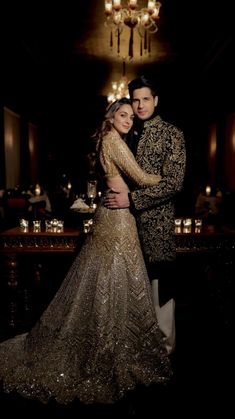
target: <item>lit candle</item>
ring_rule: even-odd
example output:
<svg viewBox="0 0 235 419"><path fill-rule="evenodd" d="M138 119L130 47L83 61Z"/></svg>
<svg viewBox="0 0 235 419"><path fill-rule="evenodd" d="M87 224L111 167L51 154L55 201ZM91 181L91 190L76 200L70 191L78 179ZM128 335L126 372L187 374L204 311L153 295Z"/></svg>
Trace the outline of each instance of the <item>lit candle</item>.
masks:
<svg viewBox="0 0 235 419"><path fill-rule="evenodd" d="M192 223L192 219L190 218L185 218L187 219L183 219L183 233L190 233L191 231Z"/></svg>
<svg viewBox="0 0 235 419"><path fill-rule="evenodd" d="M35 189L35 195L38 196L41 194L41 189L39 184L36 184Z"/></svg>
<svg viewBox="0 0 235 419"><path fill-rule="evenodd" d="M131 9L135 9L137 5L137 0L130 0L129 2L129 6Z"/></svg>
<svg viewBox="0 0 235 419"><path fill-rule="evenodd" d="M113 17L114 23L118 25L121 21L122 17L121 13L120 12L116 12L114 16Z"/></svg>
<svg viewBox="0 0 235 419"><path fill-rule="evenodd" d="M157 20L159 16L159 9L158 8L154 8L151 16L152 18Z"/></svg>
<svg viewBox="0 0 235 419"><path fill-rule="evenodd" d="M149 14L147 11L146 14L145 12L141 18L141 23L144 25L148 23L149 19Z"/></svg>
<svg viewBox="0 0 235 419"><path fill-rule="evenodd" d="M147 7L149 11L153 11L155 6L155 0L153 1L154 0L149 0L148 2L148 6Z"/></svg>
<svg viewBox="0 0 235 419"><path fill-rule="evenodd" d="M113 90L117 90L117 82L112 82L112 86Z"/></svg>
<svg viewBox="0 0 235 419"><path fill-rule="evenodd" d="M208 196L209 197L211 193L211 187L208 185L207 184L205 191L206 192L206 196Z"/></svg>

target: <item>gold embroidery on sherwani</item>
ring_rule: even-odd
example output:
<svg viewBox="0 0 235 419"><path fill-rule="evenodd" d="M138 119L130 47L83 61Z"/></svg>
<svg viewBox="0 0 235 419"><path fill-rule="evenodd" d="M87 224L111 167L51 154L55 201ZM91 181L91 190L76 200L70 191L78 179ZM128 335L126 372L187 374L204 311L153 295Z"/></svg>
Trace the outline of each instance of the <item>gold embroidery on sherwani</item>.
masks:
<svg viewBox="0 0 235 419"><path fill-rule="evenodd" d="M162 261L169 261L175 259L174 218L174 201L175 197L182 189L185 174L186 154L183 131L173 125L162 120L160 116L156 117L144 123L144 128L138 144L136 159L139 165L148 172L153 173L159 173L162 177L161 182L155 186L144 188L136 188L132 193L132 199L136 210L136 218L142 246L146 259L153 262Z"/></svg>

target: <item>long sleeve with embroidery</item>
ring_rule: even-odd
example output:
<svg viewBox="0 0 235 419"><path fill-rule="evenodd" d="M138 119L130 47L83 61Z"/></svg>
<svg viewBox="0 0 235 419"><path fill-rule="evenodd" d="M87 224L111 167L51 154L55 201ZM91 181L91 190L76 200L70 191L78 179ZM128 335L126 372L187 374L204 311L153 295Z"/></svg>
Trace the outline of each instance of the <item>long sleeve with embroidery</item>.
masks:
<svg viewBox="0 0 235 419"><path fill-rule="evenodd" d="M146 187L156 185L159 183L160 179L159 175L155 174L150 174L141 169L137 163L132 153L126 144L121 138L117 132L111 131L104 137L102 141L101 152L101 159L103 167L105 171L105 175L107 178L119 175L124 175L138 186L141 187Z"/></svg>
<svg viewBox="0 0 235 419"><path fill-rule="evenodd" d="M139 143L136 159L143 169L150 171L157 171L162 177L161 181L158 185L143 189L135 189L131 194L133 203L136 210L146 210L165 203L172 199L177 193L181 191L183 184L185 172L186 158L186 152L183 132L179 129L170 124L163 122L158 116L155 120L148 122L141 139Z"/></svg>

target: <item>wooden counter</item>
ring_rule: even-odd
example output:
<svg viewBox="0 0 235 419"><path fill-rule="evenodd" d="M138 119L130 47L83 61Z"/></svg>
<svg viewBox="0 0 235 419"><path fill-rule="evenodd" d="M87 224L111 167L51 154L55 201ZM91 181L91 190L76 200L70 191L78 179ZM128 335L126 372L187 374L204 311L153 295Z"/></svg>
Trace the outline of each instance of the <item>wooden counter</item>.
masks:
<svg viewBox="0 0 235 419"><path fill-rule="evenodd" d="M229 228L224 226L218 227L211 225L204 225L201 230L195 230L193 227L190 232L185 233L181 230L175 234L177 250L178 253L184 252L188 252L192 253L199 252L201 253L206 252L217 252L219 251L224 252L228 250L235 250L235 230Z"/></svg>
<svg viewBox="0 0 235 419"><path fill-rule="evenodd" d="M66 228L61 233L41 231L35 232L31 226L27 231L23 231L19 226L0 233L0 260L1 276L0 287L1 295L0 299L1 303L0 312L0 325L2 319L3 329L8 329L6 333L14 334L18 330L23 330L31 325L51 299L67 271L77 253L84 239L84 234L79 230L70 228Z"/></svg>
<svg viewBox="0 0 235 419"><path fill-rule="evenodd" d="M16 227L0 233L0 252L7 253L17 253L50 252L75 252L82 236L82 232L77 229L65 228L64 231L59 233L55 232L49 232L44 230L35 232L31 226L27 231L23 231L20 227Z"/></svg>
<svg viewBox="0 0 235 419"><path fill-rule="evenodd" d="M0 284L1 298L0 319L8 333L12 334L29 328L54 295L81 246L86 236L78 229L66 228L60 233L42 231L34 232L32 228L25 232L18 227L0 233L0 257L1 277ZM197 299L206 283L207 295L205 299L213 297L221 312L227 310L227 302L231 295L231 288L234 283L235 249L235 231L225 227L217 228L213 226L204 226L200 232L191 231L186 233L182 232L175 234L177 249L177 269L176 276L178 301L184 304L193 298ZM226 313L226 317L231 315Z"/></svg>

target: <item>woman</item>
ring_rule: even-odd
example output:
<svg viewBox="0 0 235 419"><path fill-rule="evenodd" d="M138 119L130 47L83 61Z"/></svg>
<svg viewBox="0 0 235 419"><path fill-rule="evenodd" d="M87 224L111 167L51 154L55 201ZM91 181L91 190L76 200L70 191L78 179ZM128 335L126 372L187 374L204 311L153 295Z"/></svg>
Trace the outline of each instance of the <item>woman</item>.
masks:
<svg viewBox="0 0 235 419"><path fill-rule="evenodd" d="M58 403L67 404L76 398L85 403L111 403L120 399L138 384L163 383L169 379L171 372L162 335L158 327L149 283L139 243L135 221L128 209L118 210L109 210L101 204L95 215L93 232L88 237L53 300L31 331L4 342L0 346L0 377L3 381L5 392L16 391L25 397L36 398L45 403L54 398ZM127 189L123 174L139 185L146 186L158 183L161 176L143 172L138 165L123 139L133 125L133 111L128 99L121 99L110 106L101 128L97 134L97 149L107 188Z"/></svg>

